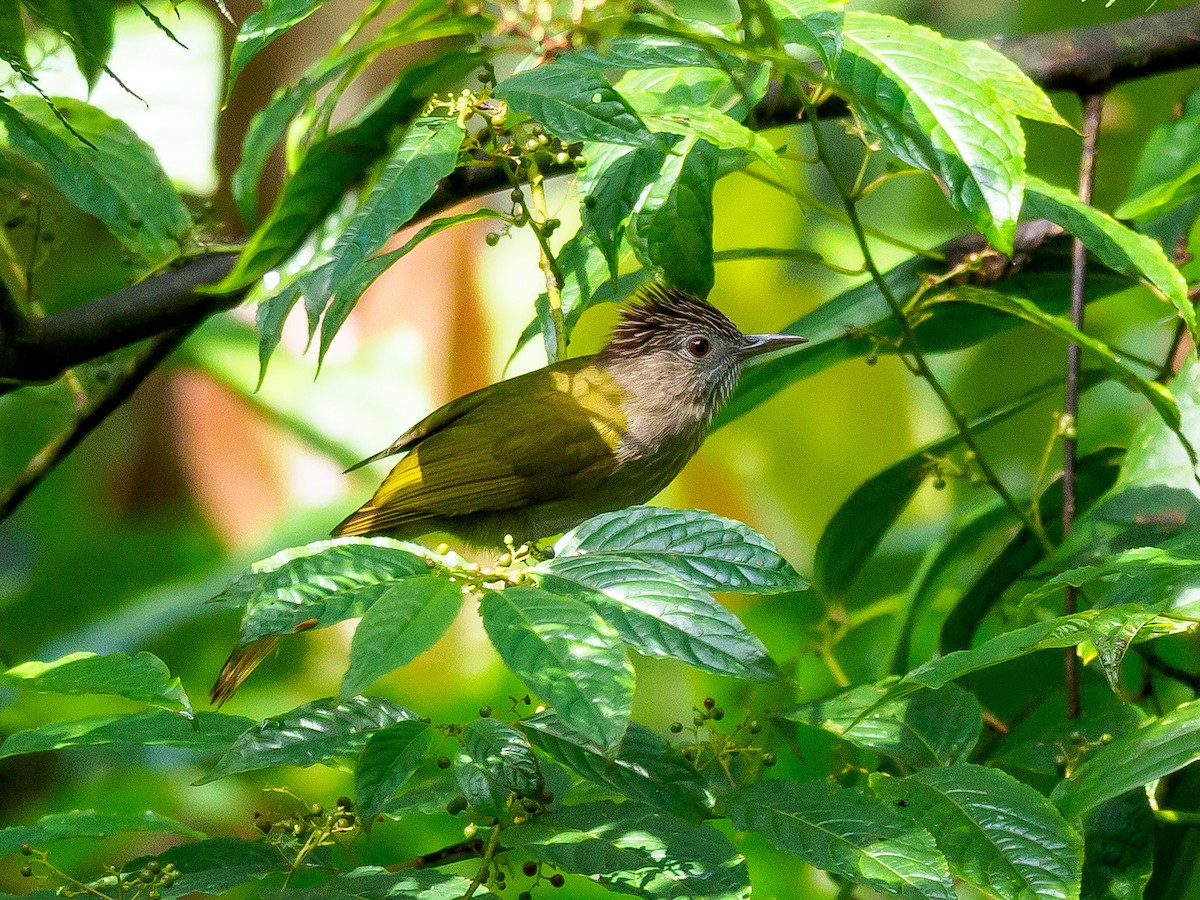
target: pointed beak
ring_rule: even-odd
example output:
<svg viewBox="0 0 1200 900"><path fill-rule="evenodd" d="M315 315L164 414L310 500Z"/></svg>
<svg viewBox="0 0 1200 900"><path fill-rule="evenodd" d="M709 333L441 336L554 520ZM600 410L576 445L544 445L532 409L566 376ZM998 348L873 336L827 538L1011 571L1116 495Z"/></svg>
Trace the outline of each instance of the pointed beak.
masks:
<svg viewBox="0 0 1200 900"><path fill-rule="evenodd" d="M801 336L785 334L755 334L746 336L746 342L738 352L739 359L747 359L787 347L807 343L808 339Z"/></svg>

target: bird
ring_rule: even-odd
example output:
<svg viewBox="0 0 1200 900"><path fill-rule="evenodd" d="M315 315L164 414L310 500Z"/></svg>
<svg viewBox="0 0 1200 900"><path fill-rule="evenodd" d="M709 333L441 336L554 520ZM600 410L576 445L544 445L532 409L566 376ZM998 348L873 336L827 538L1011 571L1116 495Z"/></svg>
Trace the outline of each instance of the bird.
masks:
<svg viewBox="0 0 1200 900"><path fill-rule="evenodd" d="M333 536L383 535L406 540L444 532L473 547L501 547L505 537L524 543L563 532L596 515L646 502L668 485L700 447L714 418L735 388L744 363L756 355L807 342L807 338L788 334L744 334L707 300L656 282L642 287L621 314L610 340L597 354L570 359L469 393L436 410L383 449L347 471L405 452L369 500L332 529Z"/></svg>
<svg viewBox="0 0 1200 900"><path fill-rule="evenodd" d="M761 354L808 342L804 337L787 334L744 334L710 302L673 287L654 282L641 287L620 314L611 338L597 354L564 360L469 393L437 409L379 452L351 467L347 472L404 453L368 501L333 528L333 536L385 536L407 540L444 532L473 547L500 549L505 543L530 542L564 532L593 516L646 502L668 485L700 447L716 415L732 393L746 361ZM268 634L232 651L211 691L212 702L220 706L278 643L278 636Z"/></svg>

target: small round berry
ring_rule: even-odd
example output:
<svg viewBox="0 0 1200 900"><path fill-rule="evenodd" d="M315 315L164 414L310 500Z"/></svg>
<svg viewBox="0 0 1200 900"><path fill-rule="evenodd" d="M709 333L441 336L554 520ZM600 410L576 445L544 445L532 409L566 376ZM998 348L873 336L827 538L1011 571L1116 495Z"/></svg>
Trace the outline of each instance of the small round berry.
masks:
<svg viewBox="0 0 1200 900"><path fill-rule="evenodd" d="M26 843L22 844L19 851L21 855L26 856L32 855L32 848L30 844Z"/></svg>
<svg viewBox="0 0 1200 900"><path fill-rule="evenodd" d="M769 767L774 766L777 762L776 754L772 752L767 752L763 754L762 759L763 765Z"/></svg>
<svg viewBox="0 0 1200 900"><path fill-rule="evenodd" d="M723 708L717 707L712 710L711 716L714 721L720 721L724 719L725 712Z"/></svg>
<svg viewBox="0 0 1200 900"><path fill-rule="evenodd" d="M680 734L683 730L683 722L673 722L670 726L670 731L675 734Z"/></svg>
<svg viewBox="0 0 1200 900"><path fill-rule="evenodd" d="M33 871L32 866L27 864L22 866L20 870L20 874L24 877L30 877L33 875Z"/></svg>
<svg viewBox="0 0 1200 900"><path fill-rule="evenodd" d="M493 712L492 707L485 705L479 709L479 716L482 718L489 718Z"/></svg>
<svg viewBox="0 0 1200 900"><path fill-rule="evenodd" d="M706 710L712 710L715 706L715 699L711 697L706 697L703 701L703 705Z"/></svg>
<svg viewBox="0 0 1200 900"><path fill-rule="evenodd" d="M753 719L748 723L747 728L750 734L759 734L762 729L762 724L758 719Z"/></svg>
<svg viewBox="0 0 1200 900"><path fill-rule="evenodd" d="M565 877L560 873L554 873L549 880L551 885L556 888L560 888L564 886L565 882Z"/></svg>
<svg viewBox="0 0 1200 900"><path fill-rule="evenodd" d="M444 770L449 768L451 765L451 760L445 756L441 756L437 758L436 763L437 768Z"/></svg>
<svg viewBox="0 0 1200 900"><path fill-rule="evenodd" d="M532 900L532 895L530 891L522 891L518 896L518 900Z"/></svg>
<svg viewBox="0 0 1200 900"><path fill-rule="evenodd" d="M532 877L537 874L538 868L538 864L532 861L527 861L523 866L522 870L524 875L528 877Z"/></svg>

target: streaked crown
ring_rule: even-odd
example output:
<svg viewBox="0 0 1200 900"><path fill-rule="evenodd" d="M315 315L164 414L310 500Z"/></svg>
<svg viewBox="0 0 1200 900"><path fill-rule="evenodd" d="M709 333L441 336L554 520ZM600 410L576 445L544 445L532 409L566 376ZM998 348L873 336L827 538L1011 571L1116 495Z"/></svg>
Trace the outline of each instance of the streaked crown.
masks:
<svg viewBox="0 0 1200 900"><path fill-rule="evenodd" d="M712 338L724 339L730 346L738 346L745 337L726 316L706 301L678 289L653 282L639 289L630 305L622 310L610 340L604 349L605 353L626 357L638 356L654 350L672 350L678 347L682 334L693 332Z"/></svg>

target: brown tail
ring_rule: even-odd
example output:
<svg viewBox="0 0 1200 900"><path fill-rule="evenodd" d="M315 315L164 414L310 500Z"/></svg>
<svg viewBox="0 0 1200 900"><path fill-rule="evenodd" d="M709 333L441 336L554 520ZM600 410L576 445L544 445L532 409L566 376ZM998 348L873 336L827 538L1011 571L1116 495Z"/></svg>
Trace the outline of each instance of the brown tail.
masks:
<svg viewBox="0 0 1200 900"><path fill-rule="evenodd" d="M230 654L210 692L211 702L218 706L229 700L240 685L251 673L276 647L279 640L279 636L267 635L237 648Z"/></svg>

